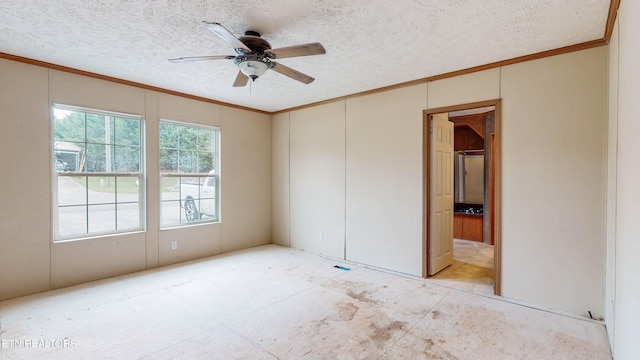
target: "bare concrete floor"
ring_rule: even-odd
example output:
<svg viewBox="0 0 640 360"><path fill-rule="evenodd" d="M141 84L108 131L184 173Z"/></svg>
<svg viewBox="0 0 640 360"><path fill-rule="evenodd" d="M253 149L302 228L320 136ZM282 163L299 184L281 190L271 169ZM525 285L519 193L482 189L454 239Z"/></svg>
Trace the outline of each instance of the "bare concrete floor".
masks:
<svg viewBox="0 0 640 360"><path fill-rule="evenodd" d="M431 281L393 274L333 260L279 246L269 245L230 254L0 302L0 358L5 359L611 359L604 326L598 322L578 319L514 304L499 298L439 285ZM337 269L334 265L348 266L350 270Z"/></svg>

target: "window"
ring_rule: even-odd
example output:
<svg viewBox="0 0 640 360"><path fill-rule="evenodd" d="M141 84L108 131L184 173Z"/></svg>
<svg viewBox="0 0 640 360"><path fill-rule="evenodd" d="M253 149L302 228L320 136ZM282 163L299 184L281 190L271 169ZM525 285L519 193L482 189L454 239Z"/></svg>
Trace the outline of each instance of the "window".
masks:
<svg viewBox="0 0 640 360"><path fill-rule="evenodd" d="M211 127L199 126L164 120L160 122L159 156L160 160L161 202L161 227L165 228L178 226L191 223L214 222L219 221L219 162L218 158L219 140L219 129Z"/></svg>
<svg viewBox="0 0 640 360"><path fill-rule="evenodd" d="M143 230L144 198L142 163L143 156L142 125L142 117L59 105L54 105L53 110L53 157L52 161L54 185L54 240L65 240L93 236Z"/></svg>

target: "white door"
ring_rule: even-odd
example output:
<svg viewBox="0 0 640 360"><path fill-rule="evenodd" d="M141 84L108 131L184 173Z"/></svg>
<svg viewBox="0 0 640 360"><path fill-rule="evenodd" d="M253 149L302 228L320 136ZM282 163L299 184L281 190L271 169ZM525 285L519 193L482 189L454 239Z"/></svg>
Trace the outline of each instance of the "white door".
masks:
<svg viewBox="0 0 640 360"><path fill-rule="evenodd" d="M453 153L454 149L453 141L454 137L453 131L454 127L453 123L448 121L448 113L434 114L431 121L430 158L429 220L429 275L433 275L452 264L453 256L453 219L454 197L454 173L453 169L454 161Z"/></svg>

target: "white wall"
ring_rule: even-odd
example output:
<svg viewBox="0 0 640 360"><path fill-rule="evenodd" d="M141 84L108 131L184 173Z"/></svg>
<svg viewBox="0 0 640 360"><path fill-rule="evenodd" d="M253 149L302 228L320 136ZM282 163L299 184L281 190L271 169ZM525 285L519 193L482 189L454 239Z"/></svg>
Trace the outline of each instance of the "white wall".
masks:
<svg viewBox="0 0 640 360"><path fill-rule="evenodd" d="M87 77L0 59L0 150L2 154L0 165L6 170L0 181L4 201L13 205L0 207L0 300L69 285L268 243L271 239L271 116L188 99ZM50 106L53 102L64 104L141 115L145 118L147 230L135 233L56 243L52 243L51 130ZM159 230L159 193L158 125L161 118L221 127L222 158L221 163L221 223ZM171 250L170 242L179 241L178 250Z"/></svg>
<svg viewBox="0 0 640 360"><path fill-rule="evenodd" d="M615 329L613 345L615 359L637 359L640 355L640 343L638 339L640 319L640 282L638 278L640 271L640 230L638 223L640 216L640 166L640 148L637 142L640 135L640 122L638 118L640 111L640 72L637 67L640 62L640 43L636 40L640 30L640 1L622 1L618 13L618 31L617 44L618 68L611 66L610 78L618 77L617 119L614 113L610 122L614 128L617 120L617 155L615 159L617 163L615 207L616 205L615 252L615 304L614 311ZM612 52L616 51L616 46L611 45Z"/></svg>
<svg viewBox="0 0 640 360"><path fill-rule="evenodd" d="M415 275L421 275L422 247L422 129L422 109L441 107L502 98L502 242L503 246L502 291L504 296L530 302L539 306L599 317L604 316L604 235L607 48L601 47L437 81L422 85L349 98L342 113L340 108L345 100L292 112L290 137L291 185L273 183L281 193L289 192L291 200L290 228L292 232L291 247L300 247L293 239L293 232L320 231L311 221L319 205L315 202L325 194L336 202L323 204L322 211L326 214L340 214L343 210L338 191L323 192L327 183L336 184L346 181L346 259ZM335 165L340 163L338 147L346 141L346 171L309 171L317 158L330 157ZM323 144L335 143L330 146L316 146L308 138L312 130L319 131ZM322 245L309 233L305 247L312 250ZM343 115L346 120L346 138L334 123ZM280 152L281 162L286 152Z"/></svg>

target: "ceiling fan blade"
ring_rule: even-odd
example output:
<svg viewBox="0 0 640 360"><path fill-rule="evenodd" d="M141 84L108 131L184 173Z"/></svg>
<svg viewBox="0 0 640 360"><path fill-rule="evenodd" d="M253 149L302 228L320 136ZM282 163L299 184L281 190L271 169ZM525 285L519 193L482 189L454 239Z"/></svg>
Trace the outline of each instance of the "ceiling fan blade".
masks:
<svg viewBox="0 0 640 360"><path fill-rule="evenodd" d="M203 21L203 24L212 32L217 35L231 45L235 49L243 49L248 52L252 51L243 43L238 39L227 29L222 25L220 23Z"/></svg>
<svg viewBox="0 0 640 360"><path fill-rule="evenodd" d="M315 42L306 44L267 50L275 55L276 55L275 59L303 56L316 55L325 54L326 52L325 48L319 43Z"/></svg>
<svg viewBox="0 0 640 360"><path fill-rule="evenodd" d="M291 68L275 62L272 62L273 65L272 70L273 70L291 78L307 84L311 83L316 79Z"/></svg>
<svg viewBox="0 0 640 360"><path fill-rule="evenodd" d="M211 60L232 59L236 57L232 55L215 55L213 56L202 56L184 57L169 59L170 62L176 63L189 62L196 61Z"/></svg>
<svg viewBox="0 0 640 360"><path fill-rule="evenodd" d="M238 73L233 85L233 87L241 87L246 86L247 82L248 82L249 78L240 71L238 71Z"/></svg>

